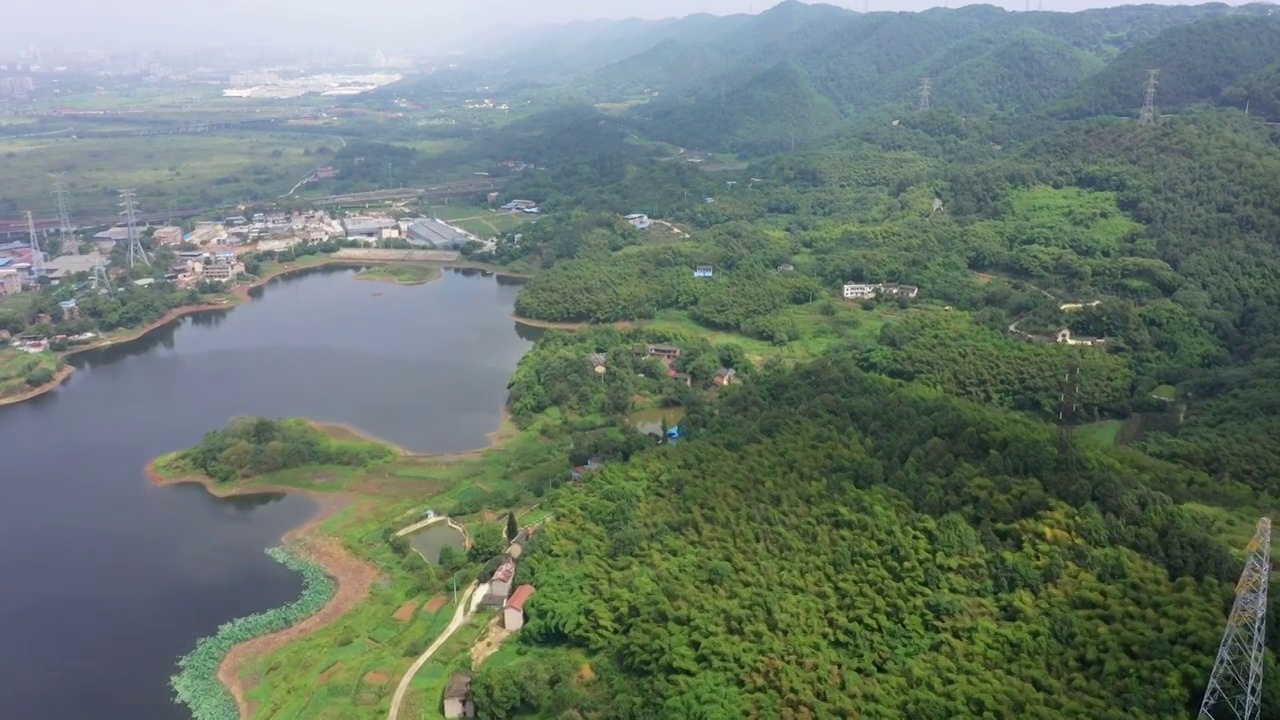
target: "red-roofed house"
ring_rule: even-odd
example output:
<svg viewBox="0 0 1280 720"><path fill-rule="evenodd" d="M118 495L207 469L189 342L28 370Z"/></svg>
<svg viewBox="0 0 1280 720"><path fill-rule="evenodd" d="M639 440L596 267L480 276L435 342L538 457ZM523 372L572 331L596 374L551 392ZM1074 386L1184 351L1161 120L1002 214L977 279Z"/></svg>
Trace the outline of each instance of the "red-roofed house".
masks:
<svg viewBox="0 0 1280 720"><path fill-rule="evenodd" d="M510 584L514 577L516 568L514 561L506 560L494 573L490 582L490 593L505 599L510 595L511 591Z"/></svg>
<svg viewBox="0 0 1280 720"><path fill-rule="evenodd" d="M518 587L505 604L503 617L504 627L508 630L519 630L524 624L524 604L536 589L531 585L525 584Z"/></svg>

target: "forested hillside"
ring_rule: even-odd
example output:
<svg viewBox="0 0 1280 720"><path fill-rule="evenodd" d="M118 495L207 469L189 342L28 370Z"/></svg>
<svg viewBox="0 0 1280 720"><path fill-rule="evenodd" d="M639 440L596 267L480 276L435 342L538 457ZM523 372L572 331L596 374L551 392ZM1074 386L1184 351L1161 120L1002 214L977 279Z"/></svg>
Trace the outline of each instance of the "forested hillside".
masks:
<svg viewBox="0 0 1280 720"><path fill-rule="evenodd" d="M1070 460L1057 449L1051 428L878 380L838 359L791 371L770 370L705 412L693 409L684 429L697 440L647 453L599 472L556 502L557 521L541 532L521 561L518 581L538 585L520 643L578 648L591 659L596 682L584 689L546 674L536 654L514 665L482 670L475 684L486 718L577 708L588 717L635 718L823 717L853 714L870 717L1004 717L1181 718L1191 712L1212 659L1235 566L1189 515L1146 486L1147 469L1088 454ZM1169 473L1161 488L1176 495L1207 479ZM1267 678L1265 703L1280 701L1280 677Z"/></svg>
<svg viewBox="0 0 1280 720"><path fill-rule="evenodd" d="M990 7L860 16L826 7L823 33L784 49L775 40L810 30L803 5L778 7L774 40L742 41L761 27L739 18L725 34L670 39L601 71L660 91L624 110L576 108L493 136L505 153L544 136L565 147L578 130L589 143L549 154L503 192L543 201L543 217L498 241L492 262L537 270L516 299L517 313L539 320L623 324L545 336L511 378L511 411L522 427L572 439L571 463L602 459L604 467L542 497L553 518L526 548L516 581L536 584L519 650L479 668L474 687L481 718L577 715L587 719L892 717L1181 718L1195 714L1212 664L1250 527L1280 500L1280 129L1262 122L1277 101L1274 26L1262 7L1125 8L1076 14L1009 13ZM1133 121L1148 63L1167 63L1157 102L1172 111L1149 128ZM639 434L635 412L680 414L677 443ZM1280 674L1267 651L1263 717L1280 717ZM666 365L642 350L648 342L676 343L683 354ZM914 111L920 77L933 80L932 110ZM844 300L845 283L880 284L878 296ZM621 216L640 211L664 222L639 231ZM735 151L740 163L671 147ZM734 385L714 381L718 367L743 369ZM749 49L723 46L734 33Z"/></svg>
<svg viewBox="0 0 1280 720"><path fill-rule="evenodd" d="M1074 117L1105 115L1133 115L1142 100L1141 92L1147 69L1160 69L1157 103L1162 111L1175 112L1195 103L1228 104L1243 108L1254 90L1259 92L1258 113L1271 113L1275 90L1264 81L1280 62L1280 18L1230 17L1174 28L1127 51L1079 87L1057 112Z"/></svg>
<svg viewBox="0 0 1280 720"><path fill-rule="evenodd" d="M1275 99L1265 78L1277 61L1276 21L1262 4L1234 8L1212 4L1191 7L1135 6L1076 13L1010 12L984 5L915 13L856 13L828 5L808 5L786 1L758 15L692 16L678 20L601 23L530 34L495 62L513 68L512 80L546 83L571 73L564 87L582 100L638 102L629 115L648 135L686 147L761 155L791 146L791 133L778 131L783 124L798 123L796 134L810 136L820 120L829 131L868 115L903 113L914 106L921 77L933 79L933 106L966 113L1050 109L1069 117L1133 113L1140 104L1146 69L1163 68L1162 107L1175 110L1199 101L1244 107L1256 93L1260 112L1269 113ZM789 101L801 103L792 117L782 105Z"/></svg>

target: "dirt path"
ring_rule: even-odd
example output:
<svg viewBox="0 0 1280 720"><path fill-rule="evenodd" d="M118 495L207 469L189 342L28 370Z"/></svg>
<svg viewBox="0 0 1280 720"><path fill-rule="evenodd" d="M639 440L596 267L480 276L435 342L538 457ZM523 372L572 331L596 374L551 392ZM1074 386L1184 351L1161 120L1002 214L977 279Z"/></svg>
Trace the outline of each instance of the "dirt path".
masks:
<svg viewBox="0 0 1280 720"><path fill-rule="evenodd" d="M463 625L470 613L467 612L469 598L477 587L477 583L473 581L467 588L459 599L454 615L449 625L445 630L415 661L406 672L398 685L393 697L388 716L388 720L397 720L399 709L413 677L440 647Z"/></svg>
<svg viewBox="0 0 1280 720"><path fill-rule="evenodd" d="M250 640L233 647L219 665L218 677L235 699L242 720L250 719L256 710L246 695L257 684L257 678L244 678L244 671L253 660L317 631L332 623L366 599L379 574L376 568L350 554L340 542L319 532L321 525L352 502L353 497L341 494L305 491L290 487L257 485L250 487L222 488L206 478L165 479L156 473L153 462L146 467L147 476L158 486L191 483L202 484L211 494L222 496L268 492L280 492L306 495L319 503L318 512L304 524L283 535L282 542L294 546L301 556L320 565L335 580L337 587L333 598L315 614L286 629Z"/></svg>

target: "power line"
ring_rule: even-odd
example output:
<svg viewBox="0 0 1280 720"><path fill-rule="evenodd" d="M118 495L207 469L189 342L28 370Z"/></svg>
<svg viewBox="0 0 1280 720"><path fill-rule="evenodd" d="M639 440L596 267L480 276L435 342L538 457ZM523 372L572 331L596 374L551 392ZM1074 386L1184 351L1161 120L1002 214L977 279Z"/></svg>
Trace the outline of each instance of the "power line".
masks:
<svg viewBox="0 0 1280 720"><path fill-rule="evenodd" d="M66 200L66 192L61 173L52 175L53 193L56 197L59 217L59 232L65 248L66 242L72 238L74 230L69 217Z"/></svg>
<svg viewBox="0 0 1280 720"><path fill-rule="evenodd" d="M1198 715L1199 720L1256 720L1260 717L1268 582L1270 570L1269 557L1271 534L1271 518L1265 517L1258 521L1255 534L1248 546L1245 566L1236 587L1236 596Z"/></svg>
<svg viewBox="0 0 1280 720"><path fill-rule="evenodd" d="M31 272L33 277L37 282L46 275L46 271L43 254L40 247L37 233L32 214L29 210L25 212L28 227L30 248L32 253L31 264Z"/></svg>
<svg viewBox="0 0 1280 720"><path fill-rule="evenodd" d="M1144 102L1139 119L1139 125L1146 126L1154 125L1156 119L1154 102L1158 81L1159 69L1151 69L1147 71L1147 78L1144 95Z"/></svg>
<svg viewBox="0 0 1280 720"><path fill-rule="evenodd" d="M139 262L150 266L150 260L141 244L136 225L136 216L137 204L133 189L121 189L120 194L122 211L120 214L126 216L129 248L128 247L128 259L131 269Z"/></svg>
<svg viewBox="0 0 1280 720"><path fill-rule="evenodd" d="M930 78L922 78L919 90L919 97L917 111L923 113L930 110L931 82Z"/></svg>

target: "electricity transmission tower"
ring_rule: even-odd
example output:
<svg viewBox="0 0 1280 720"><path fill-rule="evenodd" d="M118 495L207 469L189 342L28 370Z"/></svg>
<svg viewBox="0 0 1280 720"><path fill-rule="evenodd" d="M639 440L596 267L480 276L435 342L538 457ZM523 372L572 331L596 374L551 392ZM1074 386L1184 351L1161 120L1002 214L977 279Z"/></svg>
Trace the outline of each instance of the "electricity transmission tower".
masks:
<svg viewBox="0 0 1280 720"><path fill-rule="evenodd" d="M32 276L37 280L46 275L43 253L40 248L38 237L32 214L29 210L25 212L29 236L29 242L32 253L31 264L31 270Z"/></svg>
<svg viewBox="0 0 1280 720"><path fill-rule="evenodd" d="M61 174L52 175L53 193L56 197L59 217L59 233L65 248L67 242L73 238L73 228L70 220L65 197L66 193Z"/></svg>
<svg viewBox="0 0 1280 720"><path fill-rule="evenodd" d="M96 289L100 288L104 288L109 294L112 290L105 260L100 255L93 268L92 286Z"/></svg>
<svg viewBox="0 0 1280 720"><path fill-rule="evenodd" d="M136 225L136 215L137 203L132 189L121 189L120 194L122 211L120 214L126 217L127 223L129 248L128 249L128 261L131 268L139 262L150 265L150 260L141 244Z"/></svg>
<svg viewBox="0 0 1280 720"><path fill-rule="evenodd" d="M930 78L922 78L919 90L919 97L917 111L923 113L930 110L931 82Z"/></svg>
<svg viewBox="0 0 1280 720"><path fill-rule="evenodd" d="M1146 126L1154 125L1156 120L1154 99L1158 82L1157 78L1160 71L1156 69L1147 70L1147 78L1144 95L1144 102L1139 119L1139 125Z"/></svg>
<svg viewBox="0 0 1280 720"><path fill-rule="evenodd" d="M1246 563L1236 587L1236 596L1199 712L1198 720L1256 720L1260 717L1268 579L1270 570L1269 557L1271 534L1271 518L1265 517L1258 521L1255 535L1247 547Z"/></svg>

